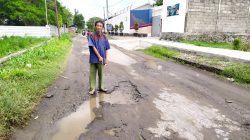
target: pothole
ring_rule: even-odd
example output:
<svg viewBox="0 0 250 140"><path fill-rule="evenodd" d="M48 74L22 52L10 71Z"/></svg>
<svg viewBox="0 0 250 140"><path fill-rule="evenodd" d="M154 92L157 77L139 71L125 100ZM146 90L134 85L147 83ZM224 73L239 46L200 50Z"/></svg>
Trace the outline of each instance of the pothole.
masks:
<svg viewBox="0 0 250 140"><path fill-rule="evenodd" d="M63 118L56 123L52 130L52 135L51 139L54 140L70 139L71 140L78 139L81 133L83 133L87 131L89 129L85 128L96 118L97 118L101 117L97 110L101 108L103 101L104 103L117 104L135 104L141 100L143 98L142 95L137 88L136 84L135 86L131 81L120 81L117 86L116 86L112 89L110 94L106 94L100 93L94 97L90 97L90 99L84 102L76 111L69 115ZM111 129L113 130L107 130L106 133L113 135L115 131L115 130Z"/></svg>

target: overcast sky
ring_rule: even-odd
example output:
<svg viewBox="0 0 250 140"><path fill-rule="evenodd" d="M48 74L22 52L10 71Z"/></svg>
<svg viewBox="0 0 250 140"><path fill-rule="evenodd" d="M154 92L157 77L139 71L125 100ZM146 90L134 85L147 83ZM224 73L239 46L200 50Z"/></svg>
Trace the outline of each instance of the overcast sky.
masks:
<svg viewBox="0 0 250 140"><path fill-rule="evenodd" d="M76 9L81 13L82 13L85 19L85 21L92 17L97 16L102 18L104 17L103 8L104 7L106 6L106 0L59 0L62 4L62 5L67 7L73 13L74 13L74 9ZM109 0L109 12L112 13L116 12L128 6L132 5L132 7L136 7L144 4L148 2L149 1L153 4L154 0Z"/></svg>

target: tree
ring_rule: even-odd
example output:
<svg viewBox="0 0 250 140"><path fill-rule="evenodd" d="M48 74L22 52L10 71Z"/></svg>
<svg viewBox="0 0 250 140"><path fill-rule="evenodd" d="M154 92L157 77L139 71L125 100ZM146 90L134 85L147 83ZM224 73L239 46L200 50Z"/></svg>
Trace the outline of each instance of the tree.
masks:
<svg viewBox="0 0 250 140"><path fill-rule="evenodd" d="M115 33L119 32L118 31L119 26L117 25L115 25Z"/></svg>
<svg viewBox="0 0 250 140"><path fill-rule="evenodd" d="M139 30L139 25L137 21L135 21L134 26L134 30L135 28L136 32Z"/></svg>
<svg viewBox="0 0 250 140"><path fill-rule="evenodd" d="M112 30L111 28L111 32L114 32L114 27L111 23Z"/></svg>
<svg viewBox="0 0 250 140"><path fill-rule="evenodd" d="M46 21L44 0L0 0L0 24L3 25L27 26L43 26L47 24ZM59 14L59 22L61 26L66 23L68 26L72 19L72 15L69 10L62 6L59 1L57 1L57 5ZM49 24L54 25L56 25L56 19L54 5L53 1L49 0L47 0L48 14L48 16Z"/></svg>
<svg viewBox="0 0 250 140"><path fill-rule="evenodd" d="M124 28L123 22L120 22L119 29L121 34L123 32Z"/></svg>
<svg viewBox="0 0 250 140"><path fill-rule="evenodd" d="M84 29L85 27L85 23L84 18L82 14L79 14L76 10L73 21L74 25L75 25L80 29Z"/></svg>
<svg viewBox="0 0 250 140"><path fill-rule="evenodd" d="M95 30L95 22L99 20L103 20L101 18L97 17L94 17L90 18L87 22L87 27L88 31L94 32Z"/></svg>
<svg viewBox="0 0 250 140"><path fill-rule="evenodd" d="M163 5L163 0L156 0L156 4L155 2L154 6L159 6Z"/></svg>

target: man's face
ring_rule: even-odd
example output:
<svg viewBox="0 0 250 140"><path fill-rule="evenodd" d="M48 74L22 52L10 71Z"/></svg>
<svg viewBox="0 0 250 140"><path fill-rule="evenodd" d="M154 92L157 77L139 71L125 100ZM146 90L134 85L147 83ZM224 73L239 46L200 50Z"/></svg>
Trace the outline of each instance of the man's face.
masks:
<svg viewBox="0 0 250 140"><path fill-rule="evenodd" d="M103 24L101 23L97 23L96 27L96 31L101 32L103 29Z"/></svg>

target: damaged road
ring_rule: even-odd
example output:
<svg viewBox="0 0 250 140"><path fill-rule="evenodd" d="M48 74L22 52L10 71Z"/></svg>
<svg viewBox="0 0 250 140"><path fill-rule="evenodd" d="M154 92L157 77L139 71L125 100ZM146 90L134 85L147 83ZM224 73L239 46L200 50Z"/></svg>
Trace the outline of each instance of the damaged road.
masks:
<svg viewBox="0 0 250 140"><path fill-rule="evenodd" d="M149 140L180 139L196 140L209 139L229 139L246 140L250 139L250 90L219 79L210 73L193 68L189 66L177 64L171 61L166 61L153 58L138 51L131 51L120 48L112 47L109 53L109 64L105 69L105 83L107 88L110 89L110 94L99 93L95 96L88 96L88 74L89 70L88 57L88 48L86 38L79 36L74 39L74 46L65 70L55 82L48 90L44 98L33 113L29 124L23 128L14 128L11 140Z"/></svg>

